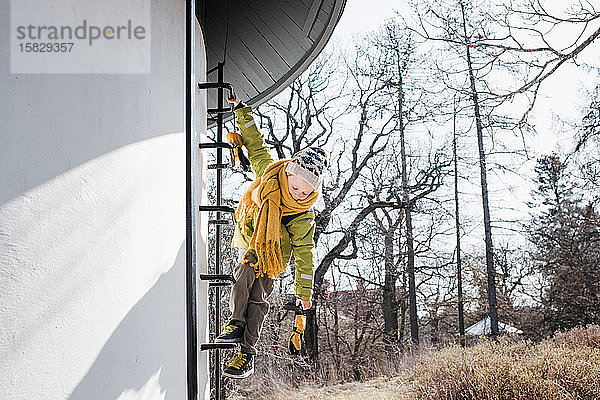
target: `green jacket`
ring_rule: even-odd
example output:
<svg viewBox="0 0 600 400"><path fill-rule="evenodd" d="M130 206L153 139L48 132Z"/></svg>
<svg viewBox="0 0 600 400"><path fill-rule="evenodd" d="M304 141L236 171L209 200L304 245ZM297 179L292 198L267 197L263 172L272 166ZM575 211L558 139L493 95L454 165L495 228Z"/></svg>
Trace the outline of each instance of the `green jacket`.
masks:
<svg viewBox="0 0 600 400"><path fill-rule="evenodd" d="M283 263L288 264L293 250L295 265L295 293L297 297L308 301L312 297L314 269L313 258L314 242L313 237L315 228L314 221L315 216L313 210L302 213L283 217L281 228L282 233L281 246ZM263 136L258 129L251 113L251 107L243 107L235 110L237 120L255 179L260 178L267 167L274 161L271 156L263 140ZM245 251L248 247L254 230L254 218L249 218L245 221L237 221L233 238L232 247Z"/></svg>

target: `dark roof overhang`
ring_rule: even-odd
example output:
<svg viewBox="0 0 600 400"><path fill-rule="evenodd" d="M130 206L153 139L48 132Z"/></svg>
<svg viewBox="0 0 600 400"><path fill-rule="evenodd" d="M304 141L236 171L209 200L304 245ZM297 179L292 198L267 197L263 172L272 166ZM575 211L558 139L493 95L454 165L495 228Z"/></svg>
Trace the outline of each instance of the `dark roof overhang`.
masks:
<svg viewBox="0 0 600 400"><path fill-rule="evenodd" d="M207 59L209 71L225 58L224 73L224 81L231 83L238 97L249 105L256 106L269 100L293 82L314 60L324 48L342 14L346 0L201 0L197 9L206 44ZM208 107L216 107L215 91L208 91ZM208 75L208 81L217 81L216 71Z"/></svg>

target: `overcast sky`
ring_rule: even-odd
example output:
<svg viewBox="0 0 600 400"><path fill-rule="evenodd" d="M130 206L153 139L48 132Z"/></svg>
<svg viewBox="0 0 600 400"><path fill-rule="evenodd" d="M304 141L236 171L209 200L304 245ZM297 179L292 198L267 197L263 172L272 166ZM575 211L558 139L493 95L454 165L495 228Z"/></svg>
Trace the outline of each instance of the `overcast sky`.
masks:
<svg viewBox="0 0 600 400"><path fill-rule="evenodd" d="M394 15L393 10L398 8L407 7L405 2L401 0L347 0L346 6L341 18L335 30L333 37L337 39L348 39L354 34L362 34L374 29L381 25L388 18Z"/></svg>

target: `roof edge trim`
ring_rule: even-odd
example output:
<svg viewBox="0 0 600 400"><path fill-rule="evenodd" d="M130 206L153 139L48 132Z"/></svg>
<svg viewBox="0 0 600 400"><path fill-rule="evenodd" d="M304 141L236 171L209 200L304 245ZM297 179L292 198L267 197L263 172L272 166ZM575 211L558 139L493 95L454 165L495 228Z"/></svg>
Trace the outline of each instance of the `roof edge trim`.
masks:
<svg viewBox="0 0 600 400"><path fill-rule="evenodd" d="M321 36L312 47L308 53L297 63L292 68L292 69L268 89L257 96L247 101L247 104L256 107L266 102L281 92L286 88L299 76L305 71L320 54L328 42L332 35L334 29L338 22L345 7L346 0L340 0L335 2L334 8L331 14L328 22Z"/></svg>

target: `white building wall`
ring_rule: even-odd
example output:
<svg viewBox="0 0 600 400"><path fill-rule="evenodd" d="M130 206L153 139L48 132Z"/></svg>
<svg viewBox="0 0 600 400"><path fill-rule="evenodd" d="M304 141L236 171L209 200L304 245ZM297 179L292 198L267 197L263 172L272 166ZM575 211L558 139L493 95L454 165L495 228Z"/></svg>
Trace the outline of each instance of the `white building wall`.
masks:
<svg viewBox="0 0 600 400"><path fill-rule="evenodd" d="M55 400L74 399L185 399L186 393L185 264L185 2L180 0L152 0L152 49L151 74L47 74L10 74L9 53L10 0L0 1L0 399ZM206 265L205 222L200 219L199 270ZM206 297L199 298L199 341L205 337ZM200 398L206 392L206 354L200 356ZM203 49L195 60L200 81L206 68ZM198 93L197 109L205 110L204 93ZM205 168L196 169L196 182L204 182ZM197 121L205 124L205 113L198 111ZM204 48L200 35L196 43ZM197 196L206 196L200 187ZM198 165L205 164L199 154Z"/></svg>

